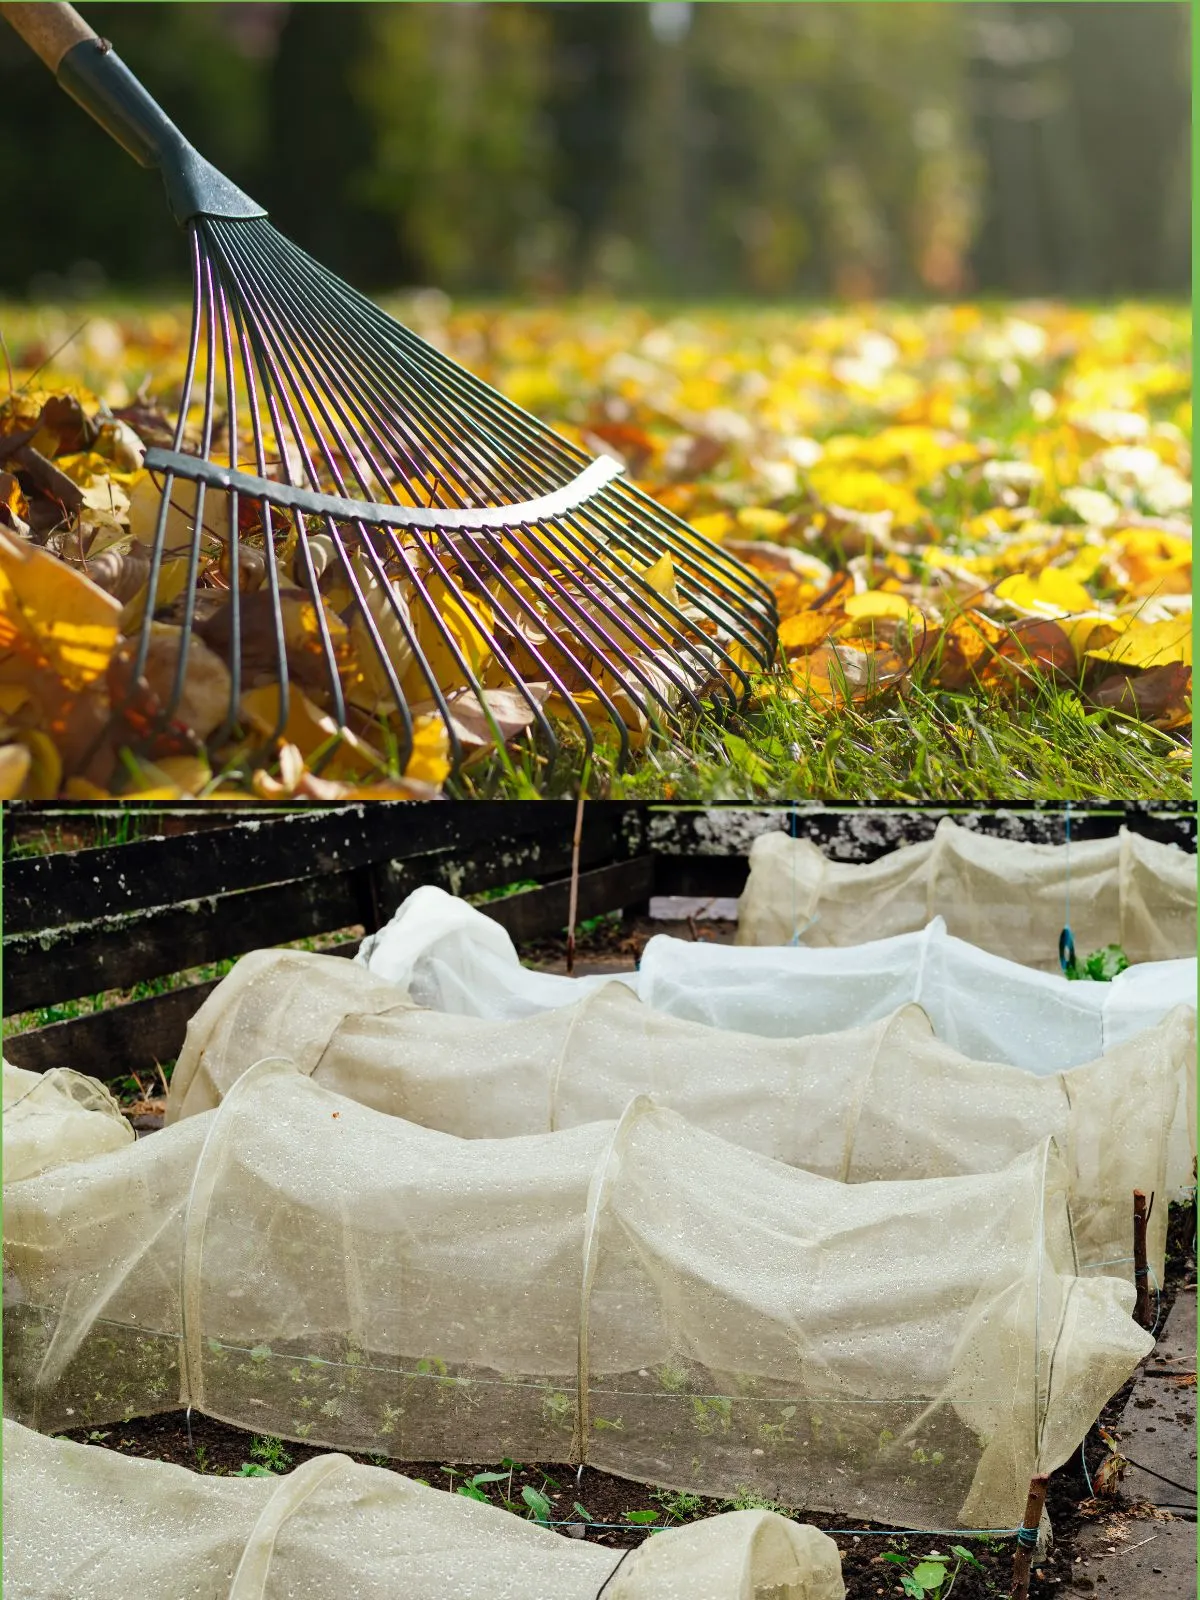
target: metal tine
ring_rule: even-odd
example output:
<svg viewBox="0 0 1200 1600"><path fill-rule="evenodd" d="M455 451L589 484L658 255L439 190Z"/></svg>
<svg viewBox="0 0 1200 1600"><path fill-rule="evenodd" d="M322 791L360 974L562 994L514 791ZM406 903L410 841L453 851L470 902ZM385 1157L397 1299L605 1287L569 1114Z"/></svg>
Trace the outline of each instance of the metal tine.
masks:
<svg viewBox="0 0 1200 1600"><path fill-rule="evenodd" d="M583 566L588 567L588 558L595 546L595 539L588 540L578 527L578 512L574 512L556 522L543 524L544 528L553 530L556 546L561 538L568 538L573 530L581 533L580 543ZM697 686L702 688L712 675L712 663L704 659L703 653L695 642L685 636L678 636L674 639L661 636L655 643L696 652L704 662L705 670L696 675ZM632 633L628 619L619 618L601 590L596 597L596 602L623 632ZM661 605L670 612L681 614L639 575L635 575L654 607ZM672 670L660 661L658 649L652 648L647 653L653 655L656 663L684 693L690 693L685 685L678 682ZM622 581L619 569L610 575L615 577L618 585L636 600L641 598L637 590L632 590ZM661 623L666 620L655 616L655 621ZM699 709L693 698L692 703Z"/></svg>
<svg viewBox="0 0 1200 1600"><path fill-rule="evenodd" d="M594 740L590 724L554 665L523 633L520 624L501 607L500 613L508 630L516 635L560 694L579 727L589 757L594 749ZM542 630L546 621L529 602L521 597L512 578L483 544L476 545L472 534L472 546L496 579L513 598L524 613ZM583 663L569 656L572 664L604 705L619 730L623 752L628 749L624 725L618 710L601 683ZM463 574L493 604L498 604L493 593L469 565L459 562ZM498 543L501 555L512 565L512 556L491 532L481 536L488 541ZM565 621L561 608L553 598L546 596L547 605ZM387 531L401 558L402 554L394 530ZM556 748L558 742L552 731L550 736ZM519 566L521 576L527 576Z"/></svg>
<svg viewBox="0 0 1200 1600"><path fill-rule="evenodd" d="M171 691L156 720L160 729L168 724L182 700L190 651L201 546L204 530L205 484L196 483L191 546L188 558L188 571L179 649ZM215 337L212 310L212 278L208 263L203 261L202 284L206 353L201 453L206 457L211 456L215 395ZM146 620L153 627L152 619L157 586L152 590L147 586Z"/></svg>
<svg viewBox="0 0 1200 1600"><path fill-rule="evenodd" d="M280 467L288 484L294 480L287 448L287 439L278 414L278 403L282 404L287 415L290 435L301 457L305 470L315 483L316 477L302 432L295 418L286 382L280 382L281 375L270 358L270 320L264 309L255 304L243 286L239 286L239 298L245 312L247 327L280 451ZM345 702L324 607L318 601L314 607L335 716L340 726L346 725ZM311 593L317 595L317 580L313 568L303 513L297 510L297 549L302 555ZM280 615L279 639L287 656Z"/></svg>
<svg viewBox="0 0 1200 1600"><path fill-rule="evenodd" d="M498 477L508 477L510 490L515 494L523 496L530 494L530 484L515 477L511 470L506 470L502 459L492 466ZM361 348L349 346L337 324L326 321L325 325L332 338L340 341L341 346L355 367L361 365ZM393 367L392 378L393 385L408 386L410 378L419 383L420 374L411 375L402 369L398 371ZM438 406L438 397L435 391L426 386L421 398L431 409ZM561 443L554 436L539 433L536 440L540 444L545 442L547 436L556 447ZM498 421L503 425L505 420L499 412L489 411L488 416L490 424ZM353 292L336 280L333 280L339 290L343 291L343 298L352 297ZM553 479L539 481L536 488L544 489L548 482L556 484L562 480L557 474ZM521 448L526 451L531 440L531 436L527 434L525 438L519 441ZM652 546L646 546L645 553L652 557L657 555ZM455 442L460 455L466 453L462 442ZM629 578L635 576L627 572L622 574L619 567L614 569L617 574ZM496 484L489 489L484 488L489 497L494 496ZM558 464L560 473L566 465L575 466L574 462L564 464L561 460ZM322 288L329 278L329 274L321 274ZM624 537L628 534L628 530L618 528L617 532ZM587 458L583 452L577 452L581 461L586 462ZM392 328L399 329L399 324L391 323ZM461 432L461 417L457 421ZM633 543L631 538L626 542ZM383 313L377 313L381 318ZM384 319L390 323L391 319Z"/></svg>
<svg viewBox="0 0 1200 1600"><path fill-rule="evenodd" d="M152 597L157 595L172 487L175 480L172 474L166 474L162 498L159 508L147 581L147 604L144 611L131 676L131 694L136 692L136 685L143 678L150 645L153 613ZM202 313L202 291L201 258L198 240L193 238L193 309L185 374L174 438L174 450L182 450L195 379Z"/></svg>
<svg viewBox="0 0 1200 1600"><path fill-rule="evenodd" d="M671 516L636 484L626 481L605 485L595 497L598 505L618 504L624 499L634 500L633 513L645 524L654 528L681 565L687 566L680 587L698 585L702 593L706 585L721 583L728 587L742 583L743 573L714 543ZM743 603L727 602L739 625L749 627L760 636L762 646L758 657L766 667L773 657L777 615L773 591L747 567L744 574L748 580L742 588ZM687 544L681 544L678 527L687 535ZM708 559L702 561L699 552L712 552Z"/></svg>
<svg viewBox="0 0 1200 1600"><path fill-rule="evenodd" d="M644 581L639 574L623 571L619 565L612 563L611 576L634 600L640 600L641 596L632 585L637 584L646 595L652 596L655 607L674 611L674 607L648 585ZM335 342L339 344L347 356L350 370L355 370L362 365L361 352L349 346L336 324L326 323L327 331ZM690 645L686 638L677 636L674 640L664 636L656 641L650 652L656 654L661 646L696 649L695 645ZM703 672L695 674L698 685L708 680L712 676L713 666L711 658L699 651L703 664ZM683 693L687 694L687 685L679 683L666 665L659 660L658 664L660 671L665 671ZM528 493L526 484L514 483L513 488L516 493ZM744 678L734 662L726 655L729 665ZM653 623L660 625L663 619L656 615ZM623 536L627 530L619 527L617 534ZM322 285L329 275L321 274ZM600 605L603 601L597 596L592 597ZM645 641L639 638L639 644L645 649ZM585 548L586 553L591 556L595 553ZM436 397L431 395L429 399L432 403ZM274 237L277 241L281 237L274 233ZM275 232L264 227L263 231ZM654 555L653 550L649 550L649 554ZM720 651L720 646L713 647Z"/></svg>
<svg viewBox="0 0 1200 1600"><path fill-rule="evenodd" d="M275 726L269 738L270 745L281 737L290 715L290 687L279 580L274 548L274 520L270 503L262 498L259 503L265 547L265 567L270 598L279 686L279 705ZM258 475L265 478L267 474L266 456L256 378L256 363L253 356L249 333L239 298L232 295L231 301L248 398L248 409L254 441L255 461ZM286 454L276 424L280 453L286 464ZM298 538L301 518L297 514Z"/></svg>
<svg viewBox="0 0 1200 1600"><path fill-rule="evenodd" d="M418 447L436 463L440 479L451 479L453 470L463 476L463 455L473 462L475 440L456 441L451 433L444 439L434 439L420 425L415 414L406 416L406 424L415 430L420 446L416 446L397 429L397 442L410 453ZM370 368L392 384L392 394L380 388L375 393L385 412L391 412L393 424L397 423L396 406L397 389L402 392L410 386L408 374L401 372L381 373L374 358L376 353L370 346L350 345L341 326L322 311L319 321L326 334L343 353L351 370L362 363L365 355L370 357ZM274 230L267 228L239 236L252 246L260 231L269 245L282 239ZM314 303L320 308L326 299L326 275L309 287ZM267 260L277 273L288 270L288 257L272 253ZM451 482L446 482L443 490L452 505L467 504ZM418 396L419 401L432 413L437 412L436 396L427 392ZM483 504L487 504L488 486L486 480L480 479L478 485ZM436 452L443 449L447 452L444 461ZM430 504L436 503L430 490Z"/></svg>
<svg viewBox="0 0 1200 1600"><path fill-rule="evenodd" d="M316 422L298 375L299 371L286 330L271 327L270 344L307 423L310 434L325 459L326 466L340 493L347 494L346 483L324 433ZM451 720L451 713L435 675L401 613L373 547L360 523L357 528L394 612L399 619L446 726L456 765L461 762L461 746ZM403 693L348 556L331 520L326 518L367 629L398 703L403 703ZM407 563L410 576L462 674L487 714L486 692L430 596L421 576ZM503 650L472 611L472 621L521 688ZM319 393L313 397L327 427L336 430ZM523 687L521 693L539 721L545 721L533 697ZM305 447L305 468L314 484L318 482L315 466ZM300 432L290 401L283 396L295 431ZM311 558L306 546L304 556L312 580ZM449 584L450 578L442 570L443 580Z"/></svg>
<svg viewBox="0 0 1200 1600"><path fill-rule="evenodd" d="M405 391L415 389L427 421L436 420L451 438L450 468L460 470L459 448L463 419L462 413L446 410L442 395L412 356L435 355L434 349L412 336L416 350L398 350L395 336L408 331L294 246L265 223L258 232L272 247L279 270L297 275L305 270L304 289L325 301L338 316L339 326L351 325L357 337L368 341L388 358L388 383ZM485 465L493 477L508 472L514 492L522 498L555 486L561 479L564 444L550 436L557 449L554 461L555 472L524 480L514 477L503 455L498 454ZM493 407L482 419L476 418L475 440L491 439L491 429L506 422L502 413ZM570 448L569 459L575 470L587 463L586 453Z"/></svg>
<svg viewBox="0 0 1200 1600"><path fill-rule="evenodd" d="M490 389L472 375L465 373L440 352L334 278L345 299L349 299L365 310L375 325L383 325L396 342L404 347L406 355L420 357L428 366L438 366L447 387L457 394L465 407L472 409L483 403L486 416L507 429L519 418L524 427L526 445L536 441L544 451L552 451L560 468L569 451L572 464L587 461L586 453L553 434L541 421L515 407L502 415L493 408ZM660 506L642 492L626 485L646 507L652 508L656 524L672 543L672 549L688 562L696 563L690 545L699 540L710 551L719 572L706 575L706 581L714 580L753 598L772 611L774 601L768 586L750 572L729 561L712 541L704 540L676 518L672 527ZM307 259L324 281L332 277ZM680 530L689 536L685 542L679 539Z"/></svg>
<svg viewBox="0 0 1200 1600"><path fill-rule="evenodd" d="M673 709L667 701L661 695L657 694L656 687L651 680L647 679L643 673L638 669L634 661L622 650L622 655L629 666L641 680L645 684L647 689L653 694L655 694L669 714L671 713ZM595 619L581 611L581 615L586 624L591 630L596 631L597 627ZM327 462L333 472L335 465L327 451ZM678 686L684 694L689 694L686 684L680 684ZM323 405L320 406L322 414L326 416L327 424L329 421L327 414ZM333 473L338 479L340 488L342 482L340 474ZM608 644L615 647L615 642L610 638L607 639ZM636 693L631 695L636 704L639 698ZM646 644L644 640L639 639L638 641L644 648ZM311 415L310 417L310 425L315 428L315 424L311 422ZM498 654L503 658L503 652L499 650ZM626 628L626 632L632 632L633 630ZM643 705L643 710L648 710L647 706ZM630 686L626 685L625 686L628 692ZM662 670L662 664L659 662L660 670ZM692 702L698 706L698 702ZM580 663L576 663L576 665L583 665ZM671 676L669 672L666 675ZM489 596L489 600L493 597ZM542 577L545 577L544 572ZM521 492L519 489L517 492Z"/></svg>
<svg viewBox="0 0 1200 1600"><path fill-rule="evenodd" d="M272 325L268 319L260 319L278 388L302 456L305 470L313 486L319 486L319 476L292 404L293 395L308 424L308 435L315 443L338 490L346 496L346 483L329 447L327 439L314 420L306 395L283 345L288 343L286 334ZM353 566L331 519L324 519L338 549L346 575L398 705L404 704L404 697L391 662L368 607ZM461 746L450 719L450 710L417 640L405 626L406 635L444 721L456 766L461 760ZM413 574L435 624L469 684L481 695L482 687L419 579ZM300 545L323 639L328 637L328 626L306 538L302 538ZM347 725L345 706L339 683L336 692L337 720L342 727ZM404 628L405 624L387 586L386 575L378 571L393 609ZM405 729L410 755L413 732L410 718L405 716ZM374 558L374 551L360 523L358 529ZM318 397L317 403L328 423L324 405Z"/></svg>
<svg viewBox="0 0 1200 1600"><path fill-rule="evenodd" d="M679 541L672 530L662 522L661 509L655 508L658 512L657 521L675 554L685 562L684 573L686 585L686 575L689 569L698 571L703 575L705 586L698 591L693 598L700 608L715 621L721 620L713 614L707 599L708 590L715 584L719 589L726 588L733 592L723 577L722 568L729 568L741 578L736 568L710 542L704 542L713 555L711 561L702 566L697 562L693 551ZM762 634L765 648L761 655L768 660L772 625L770 614L773 610L773 601L765 585L759 585L752 575L747 573L742 592L754 598L760 605L765 604L768 609L768 616L760 621L756 618L757 627L753 630ZM639 542L629 529L622 527L617 533L624 542L635 546ZM744 626L747 620L735 609L730 620L734 631L738 631L738 624ZM647 549L644 541L640 541L643 547L641 554L657 555L652 546ZM689 540L699 539L682 524L689 535ZM391 327L403 333L399 324L391 323ZM345 285L339 285L348 296L354 292L345 290ZM382 318L383 314L375 311L376 318ZM555 440L555 444L561 448L559 441Z"/></svg>
<svg viewBox="0 0 1200 1600"><path fill-rule="evenodd" d="M388 568L402 572L413 608L422 606L464 686L489 717L487 691L429 586L438 583L459 603L499 670L528 706L554 761L559 746L552 724L526 681L531 660L572 716L590 753L593 729L564 673L594 695L616 727L625 764L631 730L604 683L608 678L655 727L675 723L681 704L700 712L699 693L710 689L733 706L750 687L748 672L726 646L735 643L765 666L773 653L774 601L769 587L630 483L609 484L574 510L542 522L481 529L369 529L360 521L322 517L363 630L384 675L403 728L405 765L416 739L412 712L372 604L386 603L447 732L456 768L463 757L450 702L421 644L417 623ZM201 316L206 326L206 365L200 453L212 460L218 336L226 390L230 464L236 468L240 450L237 350L259 477L267 477L264 422L273 432L284 483L295 483L294 458L311 487L354 500L350 479L366 501L488 507L558 489L590 461L589 455L510 403L319 266L261 219L201 219L191 226L195 294L187 376L174 442L181 450L197 372ZM338 727L351 724L304 513L295 508L296 568L314 601L324 671ZM229 712L214 738L226 739L235 725L244 678L239 497L227 493L231 680ZM272 742L288 725L289 668L272 507L269 493L260 497L280 707ZM202 543L205 483L193 479L196 505L180 653L167 718L183 697ZM680 606L646 582L645 570L669 552ZM168 478L155 537L150 594L157 595L172 478ZM152 603L143 619L135 676L141 676L149 650ZM525 672L519 671L500 633L525 655ZM368 602L367 572L383 591Z"/></svg>
<svg viewBox="0 0 1200 1600"><path fill-rule="evenodd" d="M405 429L416 434L421 450L437 465L444 499L453 505L467 504L453 482L455 476L467 481L478 497L478 503L487 504L494 494L492 485L504 464L496 459L476 461L478 440L474 437L456 438L451 427L442 435L436 395L412 381L412 375L392 365L391 371L380 366L380 355L371 338L351 345L341 325L324 308L328 301L328 285L321 281L311 287L311 297L317 307L323 332L344 355L348 370L371 374L373 395L368 396L359 391L359 398L380 406L389 416L399 442L407 444ZM415 401L430 415L424 420L412 409L401 418L397 413L397 397L412 399L415 385ZM430 491L430 504L436 503L434 492ZM383 418L376 416L381 425L386 426Z"/></svg>
<svg viewBox="0 0 1200 1600"><path fill-rule="evenodd" d="M240 594L240 502L237 490L231 490L228 496L229 524L228 550L231 633L229 668L231 682L229 708L225 718L211 736L213 744L222 745L232 734L237 723L240 703L242 658L240 628L241 617ZM236 468L240 460L238 429L239 421L234 358L225 290L218 270L217 292L220 307L221 341L227 402L230 465ZM273 549L270 533L266 532L265 560L273 562Z"/></svg>
<svg viewBox="0 0 1200 1600"><path fill-rule="evenodd" d="M690 628L694 625L647 584L643 577L614 561L606 550L610 563L610 576L639 604L644 595L653 595L656 607L668 609L680 617L683 628ZM652 564L661 553L645 540L638 540L626 526L619 524L605 531L607 535L644 557ZM724 617L715 613L704 591L698 591L692 598L699 608L714 621L736 631L745 620L739 611L726 604ZM594 561L600 553L595 550L594 541L589 541L583 549L590 560ZM528 486L524 484L513 484L514 492L528 494ZM714 581L719 581L719 574L713 574Z"/></svg>

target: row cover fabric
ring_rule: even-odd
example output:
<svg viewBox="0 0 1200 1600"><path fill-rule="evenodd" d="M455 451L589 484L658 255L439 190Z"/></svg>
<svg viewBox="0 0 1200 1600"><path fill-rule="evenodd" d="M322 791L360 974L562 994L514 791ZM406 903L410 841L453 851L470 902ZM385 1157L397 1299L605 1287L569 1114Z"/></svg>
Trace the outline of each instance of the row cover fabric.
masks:
<svg viewBox="0 0 1200 1600"><path fill-rule="evenodd" d="M776 832L759 836L750 848L748 881L738 904L738 944L844 946L921 929L935 916L943 916L950 934L1007 959L1057 972L1059 931L1069 921L1079 956L1111 943L1120 944L1131 963L1189 957L1196 952L1196 857L1175 845L1163 844L1122 828L1115 837L1060 845L1034 844L986 836L943 818L930 840L899 848L866 865L832 861L813 842Z"/></svg>
<svg viewBox="0 0 1200 1600"><path fill-rule="evenodd" d="M114 1097L98 1081L70 1069L56 1068L41 1075L4 1062L3 1067L3 1181L5 1185L37 1174L53 1166L124 1146L136 1137Z"/></svg>
<svg viewBox="0 0 1200 1600"><path fill-rule="evenodd" d="M1049 1139L996 1174L845 1186L738 1148L640 1097L612 1121L532 1137L466 1141L380 1113L324 1089L278 1059L245 1072L216 1110L185 1119L132 1146L11 1185L5 1194L5 1382L8 1413L42 1431L100 1425L185 1404L229 1422L313 1444L409 1459L581 1461L653 1484L725 1497L747 1488L783 1502L911 1526L1016 1527L1030 1476L1063 1463L1154 1341L1132 1321L1133 1287L1116 1277L1077 1275L1061 1159Z"/></svg>
<svg viewBox="0 0 1200 1600"><path fill-rule="evenodd" d="M941 1177L996 1170L1052 1134L1068 1163L1071 1217L1081 1269L1123 1261L1122 1272L1132 1276L1132 1189L1153 1193L1189 1185L1192 1157L1186 1083L1195 1080L1195 1012L1180 1006L1161 1024L1082 1067L1043 1078L1005 1065L972 1062L935 1037L925 1012L913 1005L860 1029L784 1041L722 1031L654 1012L623 985L608 982L567 1007L500 1022L415 1008L369 972L343 959L297 951L265 950L244 957L193 1017L171 1082L167 1122L213 1109L252 1064L279 1049L322 1086L395 1116L468 1139L537 1134L618 1116L633 1097L644 1092L697 1125L756 1152L842 1182ZM1162 1281L1168 1212L1160 1205L1151 1215L1150 1260Z"/></svg>
<svg viewBox="0 0 1200 1600"><path fill-rule="evenodd" d="M731 1512L657 1534L628 1555L562 1536L500 1509L428 1486L386 1469L356 1464L344 1455L320 1455L280 1479L219 1477L42 1435L6 1419L4 1426L4 1592L7 1600L179 1600L294 1600L397 1600L594 1600L603 1588L604 1600L845 1600L837 1544L818 1530L766 1511Z"/></svg>
<svg viewBox="0 0 1200 1600"><path fill-rule="evenodd" d="M1134 965L1110 983L1074 981L1021 966L949 935L940 917L922 930L847 948L733 947L656 935L646 945L638 971L618 977L654 1009L723 1029L781 1038L827 1033L880 1020L908 1002L922 1005L940 1039L974 1059L999 1061L1046 1075L1085 1063L1164 1018L1175 1005L1196 1006L1196 958ZM483 913L431 885L410 894L384 928L364 941L355 959L377 977L397 984L417 1005L464 1015L510 1019L573 1003L611 978L570 978L523 968L507 932Z"/></svg>

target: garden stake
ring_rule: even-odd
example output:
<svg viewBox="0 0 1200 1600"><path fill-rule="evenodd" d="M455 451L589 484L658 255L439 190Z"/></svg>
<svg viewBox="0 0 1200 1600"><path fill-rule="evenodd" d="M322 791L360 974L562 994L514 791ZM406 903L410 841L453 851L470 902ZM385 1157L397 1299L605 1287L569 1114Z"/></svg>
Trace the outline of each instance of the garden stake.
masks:
<svg viewBox="0 0 1200 1600"><path fill-rule="evenodd" d="M572 975L574 968L576 923L578 904L578 891L583 815L585 800L586 768L578 795L572 845L571 875L569 893L568 923L566 943L566 971L568 976Z"/></svg>
<svg viewBox="0 0 1200 1600"><path fill-rule="evenodd" d="M260 748L273 750L305 692L338 730L369 731L382 717L402 770L427 716L443 725L453 766L462 761L464 722L487 728L498 747L514 726L538 730L552 765L561 747L550 716L566 724L591 754L595 728L607 728L623 764L634 736L677 728L680 712L737 708L776 654L777 613L771 591L757 576L620 476L624 464L570 443L384 313L274 230L262 209L190 146L113 50L68 4L0 3L0 11L87 112L142 165L161 170L172 214L189 236L195 298L186 373L171 449L148 448L144 463L163 486L130 684L144 684L155 612L169 602L182 631L156 698L129 691L122 707L134 743L179 725L193 631L226 661L231 682L223 720L207 737L214 749L242 730L241 695L246 688L277 682ZM162 590L165 564L187 567L182 592ZM221 549L220 580L200 574L202 550Z"/></svg>
<svg viewBox="0 0 1200 1600"><path fill-rule="evenodd" d="M1147 1246L1147 1227L1153 1204L1152 1199L1148 1210L1146 1193L1135 1189L1133 1193L1133 1251L1136 1292L1134 1318L1142 1327L1150 1328L1152 1321Z"/></svg>
<svg viewBox="0 0 1200 1600"><path fill-rule="evenodd" d="M1022 1525L1017 1532L1013 1563L1013 1577L1010 1600L1028 1600L1031 1567L1047 1493L1048 1476L1040 1475L1031 1478Z"/></svg>

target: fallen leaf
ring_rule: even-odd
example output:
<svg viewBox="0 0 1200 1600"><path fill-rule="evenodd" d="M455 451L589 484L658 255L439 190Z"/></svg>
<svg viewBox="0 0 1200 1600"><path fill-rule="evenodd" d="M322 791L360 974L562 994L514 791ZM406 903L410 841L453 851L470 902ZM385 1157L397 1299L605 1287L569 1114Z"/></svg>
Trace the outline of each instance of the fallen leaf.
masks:
<svg viewBox="0 0 1200 1600"><path fill-rule="evenodd" d="M1118 638L1108 645L1087 651L1088 657L1132 667L1149 667L1180 663L1190 666L1192 658L1192 616L1190 610L1167 621L1146 623L1135 618Z"/></svg>
<svg viewBox="0 0 1200 1600"><path fill-rule="evenodd" d="M1097 707L1114 710L1149 723L1168 732L1191 726L1191 667L1178 662L1145 670L1124 668L1101 678L1087 690L1088 700Z"/></svg>

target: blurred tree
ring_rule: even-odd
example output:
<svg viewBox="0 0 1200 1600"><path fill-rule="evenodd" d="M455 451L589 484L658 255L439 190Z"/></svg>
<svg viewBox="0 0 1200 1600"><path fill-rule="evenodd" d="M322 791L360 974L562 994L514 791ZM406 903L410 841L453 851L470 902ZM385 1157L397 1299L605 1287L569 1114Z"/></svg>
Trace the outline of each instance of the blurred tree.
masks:
<svg viewBox="0 0 1200 1600"><path fill-rule="evenodd" d="M390 216L383 216L370 199L369 184L378 127L372 109L351 91L374 50L373 6L323 2L288 5L278 40L268 94L267 142L260 158L263 178L256 192L277 226L332 270L349 279L379 285L412 280L421 265Z"/></svg>
<svg viewBox="0 0 1200 1600"><path fill-rule="evenodd" d="M638 164L644 187L639 233L651 242L661 288L680 283L695 291L780 294L827 289L853 294L954 287L970 235L970 157L960 141L963 116L957 8L936 4L790 4L696 5L685 35L660 37L649 50Z"/></svg>
<svg viewBox="0 0 1200 1600"><path fill-rule="evenodd" d="M412 3L366 7L372 40L350 86L372 118L373 146L369 162L355 181L355 195L389 221L419 280L449 289L497 290L527 283L562 251L549 196L551 158L545 115L548 22L542 6L460 0L457 4Z"/></svg>
<svg viewBox="0 0 1200 1600"><path fill-rule="evenodd" d="M1190 8L1169 0L1121 0L1107 4L1052 3L991 3L969 7L974 135L984 156L983 224L973 254L980 285L995 292L1105 294L1132 292L1185 293L1190 271Z"/></svg>
<svg viewBox="0 0 1200 1600"><path fill-rule="evenodd" d="M627 132L638 89L639 53L645 7L594 0L548 0L540 8L545 18L547 51L545 105L552 151L549 200L566 227L564 271L566 284L574 290L604 275L603 253L607 233L620 207L621 194L632 175Z"/></svg>

